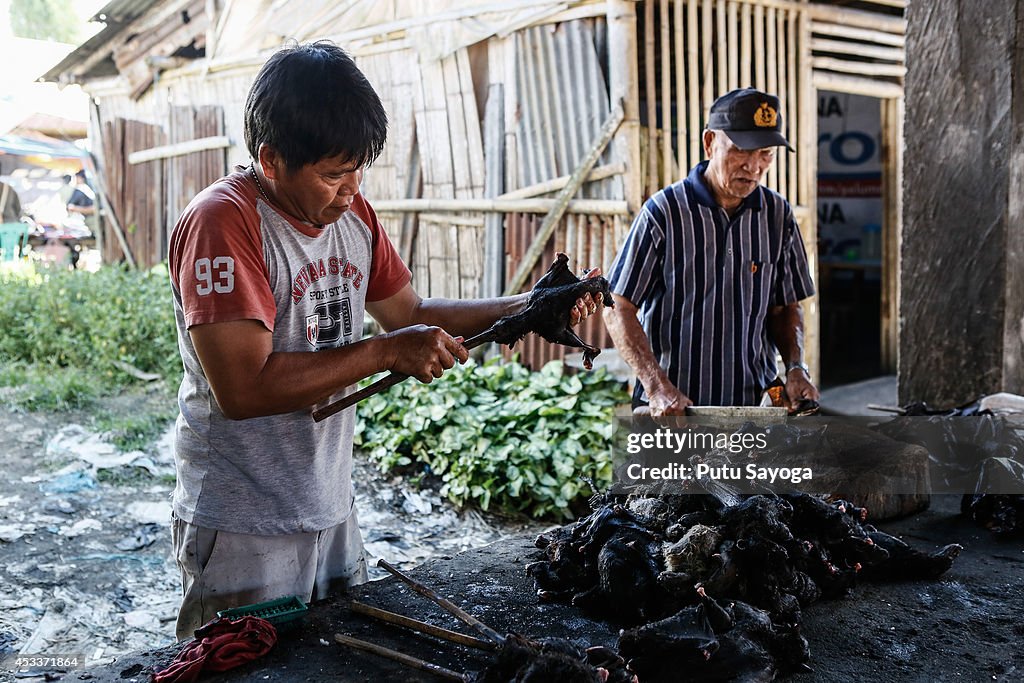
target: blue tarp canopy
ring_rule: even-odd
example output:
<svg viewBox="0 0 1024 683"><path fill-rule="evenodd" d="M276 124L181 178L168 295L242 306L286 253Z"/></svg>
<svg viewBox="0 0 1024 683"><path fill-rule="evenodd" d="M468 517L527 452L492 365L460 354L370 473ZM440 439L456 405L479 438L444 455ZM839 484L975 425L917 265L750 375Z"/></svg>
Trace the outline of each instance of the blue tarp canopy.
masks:
<svg viewBox="0 0 1024 683"><path fill-rule="evenodd" d="M40 140L14 135L0 135L0 154L7 154L19 156L45 156L64 159L73 158L84 158L88 153L71 143L57 140Z"/></svg>

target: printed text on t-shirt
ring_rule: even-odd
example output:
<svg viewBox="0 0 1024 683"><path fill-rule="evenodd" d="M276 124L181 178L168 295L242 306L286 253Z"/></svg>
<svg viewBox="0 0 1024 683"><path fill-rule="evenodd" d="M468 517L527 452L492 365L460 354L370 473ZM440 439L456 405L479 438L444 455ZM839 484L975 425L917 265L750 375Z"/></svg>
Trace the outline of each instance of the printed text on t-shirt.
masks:
<svg viewBox="0 0 1024 683"><path fill-rule="evenodd" d="M360 288L364 275L357 266L346 259L332 256L327 259L320 259L310 262L301 268L294 278L292 292L292 299L295 304L301 301L306 291L312 284L329 275L333 275L350 280L356 289Z"/></svg>

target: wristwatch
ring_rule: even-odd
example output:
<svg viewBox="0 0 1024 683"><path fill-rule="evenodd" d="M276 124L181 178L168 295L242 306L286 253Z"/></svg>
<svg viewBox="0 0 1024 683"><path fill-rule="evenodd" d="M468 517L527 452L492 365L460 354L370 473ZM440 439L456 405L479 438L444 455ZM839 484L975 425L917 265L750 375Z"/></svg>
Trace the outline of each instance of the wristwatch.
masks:
<svg viewBox="0 0 1024 683"><path fill-rule="evenodd" d="M809 367L807 364L801 361L794 361L787 364L786 372L787 376L792 370L797 369L801 369L809 379L810 378Z"/></svg>

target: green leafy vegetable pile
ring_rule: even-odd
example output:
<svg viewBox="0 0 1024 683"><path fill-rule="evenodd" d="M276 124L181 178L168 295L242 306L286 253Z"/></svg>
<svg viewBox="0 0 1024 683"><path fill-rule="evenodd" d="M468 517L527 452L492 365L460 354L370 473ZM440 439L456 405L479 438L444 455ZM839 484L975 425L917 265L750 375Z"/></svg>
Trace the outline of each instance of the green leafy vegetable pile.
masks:
<svg viewBox="0 0 1024 683"><path fill-rule="evenodd" d="M499 357L478 365L472 361L449 371L442 379L427 386L410 380L360 403L356 440L384 472L397 468L436 475L444 482L440 493L459 505L474 503L486 510L492 507L541 517L558 514L569 519L574 516L570 506L591 494L587 478L603 489L612 481L611 446L614 407L629 400L622 384L602 369L578 374L565 373L561 361L552 361L536 374L516 362L504 362Z"/></svg>

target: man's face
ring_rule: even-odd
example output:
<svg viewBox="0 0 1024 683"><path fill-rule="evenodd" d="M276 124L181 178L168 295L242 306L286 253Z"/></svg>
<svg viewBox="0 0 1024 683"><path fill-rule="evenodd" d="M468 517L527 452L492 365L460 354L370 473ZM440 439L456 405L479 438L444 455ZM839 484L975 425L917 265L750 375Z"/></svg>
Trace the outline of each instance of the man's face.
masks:
<svg viewBox="0 0 1024 683"><path fill-rule="evenodd" d="M775 147L768 147L752 150L743 150L736 146L723 131L705 131L704 138L705 153L709 160L706 176L710 176L715 190L721 200L731 203L738 203L752 193L775 158Z"/></svg>
<svg viewBox="0 0 1024 683"><path fill-rule="evenodd" d="M290 214L301 221L318 225L326 225L337 221L350 207L354 197L358 193L363 175L363 169L341 156L323 158L312 164L305 165L294 171L289 171L281 164L275 164L274 186L276 198Z"/></svg>

